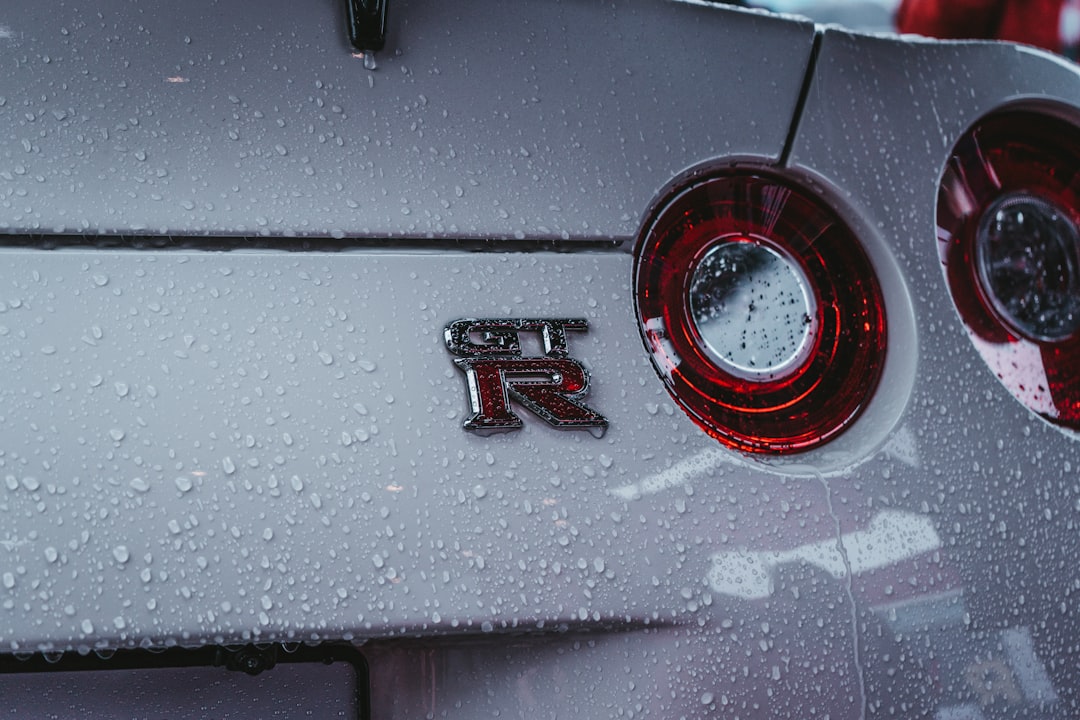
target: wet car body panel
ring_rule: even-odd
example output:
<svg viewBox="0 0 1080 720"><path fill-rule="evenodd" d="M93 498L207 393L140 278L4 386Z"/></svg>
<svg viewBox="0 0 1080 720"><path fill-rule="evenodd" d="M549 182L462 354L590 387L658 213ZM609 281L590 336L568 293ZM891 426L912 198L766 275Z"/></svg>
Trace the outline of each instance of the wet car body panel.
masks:
<svg viewBox="0 0 1080 720"><path fill-rule="evenodd" d="M1002 657L998 633L1031 628L1039 654L1056 673L1055 694L1069 697L1065 716L1076 711L1075 679L1066 668L1075 667L1076 609L1069 599L1079 578L1070 556L1076 553L1075 537L1077 437L1036 419L1009 396L979 356L948 297L949 290L936 253L927 251L937 233L935 218L937 187L948 153L967 129L990 111L1013 107L1041 109L1077 121L1076 66L1034 49L990 43L895 42L834 30L825 33L790 158L790 167L812 182L833 188L867 225L866 235L881 237L891 248L911 293L915 322L911 343L918 346L917 379L902 423L918 441L920 461L889 475L904 491L904 506L923 509L941 532L948 564L960 574L964 590L962 623L974 637L992 638L982 657ZM855 62L871 64L875 73L853 71Z"/></svg>
<svg viewBox="0 0 1080 720"><path fill-rule="evenodd" d="M1022 96L1078 105L1077 72L1040 54L1005 46L905 42L821 31L810 25L742 12L667 3L456 6L394 3L387 51L372 74L346 48L337 5L271 7L278 28L221 10L144 12L117 2L62 27L24 7L25 20L3 19L17 48L0 82L6 110L2 200L11 241L0 274L1 389L0 641L8 652L282 640L360 642L370 665L372 716L758 717L809 714L962 717L983 700L970 679L1006 669L986 700L1068 716L1071 682L1076 439L1039 421L1010 398L970 346L950 302L934 250L934 193L949 147L978 116ZM756 162L809 182L853 225L878 271L888 310L889 345L883 385L854 428L823 449L768 463L729 452L699 430L672 401L642 349L632 297L632 240L651 205L687 168ZM556 430L525 411L522 430L485 436L465 432L467 387L442 334L447 324L462 317L586 318L588 331L569 333L568 350L593 376L585 402L609 420L606 434ZM120 248L91 248L71 233L152 237ZM434 248L442 241L486 241L483 252ZM607 53L595 52L595 25L615 34ZM182 244L229 245L237 250L206 253ZM657 26L678 38L657 51ZM807 68L813 68L801 114L796 113ZM710 92L687 90L699 72Z"/></svg>
<svg viewBox="0 0 1080 720"><path fill-rule="evenodd" d="M789 128L812 43L813 27L754 13L720 14L707 7L650 1L621 4L541 3L524 13L510 4L396 3L387 47L370 73L347 44L342 3L324 0L301 10L289 2L270 2L254 15L211 2L148 8L105 0L73 9L22 3L4 13L6 66L0 87L11 122L3 134L11 179L4 228L11 232L131 234L135 232L274 236L630 238L657 190L657 181L719 156L778 158ZM678 44L652 42L658 26L678 36ZM611 40L600 53L595 47L598 28ZM686 81L696 83L699 92L683 92ZM775 52L757 53L763 42Z"/></svg>

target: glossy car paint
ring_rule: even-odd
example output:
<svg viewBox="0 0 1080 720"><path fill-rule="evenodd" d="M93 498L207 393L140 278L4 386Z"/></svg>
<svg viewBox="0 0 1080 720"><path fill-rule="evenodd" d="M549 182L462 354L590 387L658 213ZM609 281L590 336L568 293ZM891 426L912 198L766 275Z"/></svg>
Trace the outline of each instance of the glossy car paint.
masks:
<svg viewBox="0 0 1080 720"><path fill-rule="evenodd" d="M0 273L0 476L0 642L6 652L283 640L364 642L374 718L455 717L966 717L1075 716L1077 440L1035 418L1009 396L969 346L938 266L933 217L938 179L953 142L981 115L1014 101L1053 102L1068 115L1080 102L1080 78L1071 66L1013 46L927 43L860 37L758 14L674 3L393 3L387 48L373 73L347 47L340 3L267 3L258 14L212 2L165 6L98 0L76 7L46 2L3 10L0 88L0 222L11 239ZM631 288L633 241L650 208L690 170L751 162L812 184L856 230L879 274L888 314L890 343L881 387L855 427L821 449L777 461L752 460L721 448L678 409L653 371L639 337ZM446 324L464 317L586 317L590 330L569 336L569 353L593 373L587 402L610 421L606 434L557 430L525 412L523 430L481 437L461 429L468 412L465 382L442 338ZM78 244L72 236L183 236L181 240Z"/></svg>
<svg viewBox="0 0 1080 720"><path fill-rule="evenodd" d="M652 2L610 6L546 3L525 13L511 4L404 2L394 8L387 47L370 73L347 43L342 0L322 0L305 6L274 0L253 13L209 0L148 8L121 0L97 0L71 8L47 3L20 4L4 11L6 141L14 194L3 227L10 232L224 234L229 235L498 238L631 238L659 187L687 168L722 157L778 158L792 117L813 37L813 27L761 15L716 13L714 8ZM660 31L677 34L678 43L654 41Z"/></svg>

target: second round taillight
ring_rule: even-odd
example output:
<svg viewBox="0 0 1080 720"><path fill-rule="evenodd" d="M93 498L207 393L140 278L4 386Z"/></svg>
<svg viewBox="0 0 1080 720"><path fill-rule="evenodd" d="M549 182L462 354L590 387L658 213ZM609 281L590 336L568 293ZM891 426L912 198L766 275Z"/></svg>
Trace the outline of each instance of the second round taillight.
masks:
<svg viewBox="0 0 1080 720"><path fill-rule="evenodd" d="M732 172L695 183L678 193L652 218L636 248L635 285L641 331L654 364L676 401L703 429L727 445L746 452L785 453L811 449L831 439L848 427L865 407L882 373L886 340L884 304L871 263L852 232L825 203L793 184L765 175Z"/></svg>
<svg viewBox="0 0 1080 720"><path fill-rule="evenodd" d="M985 117L960 139L944 172L938 199L938 247L954 302L979 353L1009 391L1030 409L1057 425L1080 430L1080 211L1080 129L1071 123L1043 112L1011 110Z"/></svg>

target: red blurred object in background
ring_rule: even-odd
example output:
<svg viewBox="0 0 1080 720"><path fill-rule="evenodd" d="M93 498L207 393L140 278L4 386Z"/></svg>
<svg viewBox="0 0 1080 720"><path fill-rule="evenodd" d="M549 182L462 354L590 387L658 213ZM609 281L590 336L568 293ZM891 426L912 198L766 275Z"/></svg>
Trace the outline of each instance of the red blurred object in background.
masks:
<svg viewBox="0 0 1080 720"><path fill-rule="evenodd" d="M896 14L896 25L899 32L951 39L997 39L1033 45L1075 58L1077 45L1080 40L1080 4L1074 0L902 0Z"/></svg>

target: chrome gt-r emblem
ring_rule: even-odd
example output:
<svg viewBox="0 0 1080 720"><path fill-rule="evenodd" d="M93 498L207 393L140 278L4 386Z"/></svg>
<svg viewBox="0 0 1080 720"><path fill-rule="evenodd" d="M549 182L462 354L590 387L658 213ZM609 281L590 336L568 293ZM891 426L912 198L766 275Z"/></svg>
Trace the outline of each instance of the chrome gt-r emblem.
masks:
<svg viewBox="0 0 1080 720"><path fill-rule="evenodd" d="M566 331L571 330L585 331L589 324L583 319L468 319L455 320L445 328L445 341L450 351L459 357L453 361L465 373L472 414L464 423L465 430L492 431L522 428L523 421L511 409L511 400L558 428L605 428L608 420L580 402L589 387L589 374L582 364L568 357ZM526 356L522 352L521 333L538 333L544 355Z"/></svg>

